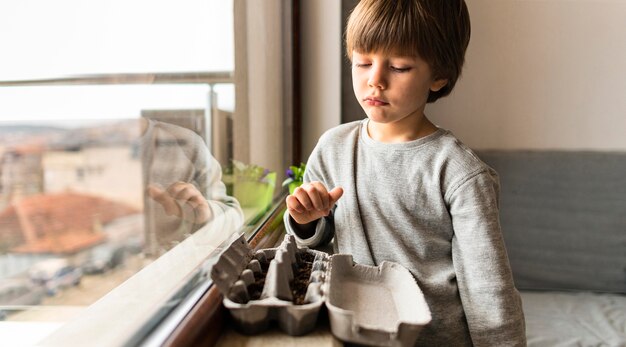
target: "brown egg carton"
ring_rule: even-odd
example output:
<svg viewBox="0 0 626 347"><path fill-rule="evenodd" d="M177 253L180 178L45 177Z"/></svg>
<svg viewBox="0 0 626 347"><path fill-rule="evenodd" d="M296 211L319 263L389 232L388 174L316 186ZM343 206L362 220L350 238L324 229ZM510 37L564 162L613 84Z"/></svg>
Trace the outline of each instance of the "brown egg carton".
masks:
<svg viewBox="0 0 626 347"><path fill-rule="evenodd" d="M351 255L343 254L331 255L306 248L298 248L292 235L287 235L279 247L253 252L242 235L223 251L211 272L212 279L224 297L223 303L231 314L238 330L246 334L255 334L265 331L273 320L288 335L303 335L315 329L318 315L323 304L327 306L332 333L342 341L381 346L413 346L422 327L431 320L430 312L422 294L409 271L399 264L384 261L378 267L355 264Z"/></svg>

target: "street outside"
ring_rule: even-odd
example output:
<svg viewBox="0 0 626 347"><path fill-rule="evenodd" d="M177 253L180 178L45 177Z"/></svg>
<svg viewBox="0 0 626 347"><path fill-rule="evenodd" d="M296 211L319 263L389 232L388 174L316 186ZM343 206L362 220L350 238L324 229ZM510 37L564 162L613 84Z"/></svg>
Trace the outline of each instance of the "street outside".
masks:
<svg viewBox="0 0 626 347"><path fill-rule="evenodd" d="M45 296L40 305L29 307L28 309L20 311L8 311L5 321L36 322L65 322L74 318L89 306L104 296L154 260L145 258L142 254L130 254L126 258L123 264L106 272L98 274L83 275L79 285L61 290L54 296Z"/></svg>

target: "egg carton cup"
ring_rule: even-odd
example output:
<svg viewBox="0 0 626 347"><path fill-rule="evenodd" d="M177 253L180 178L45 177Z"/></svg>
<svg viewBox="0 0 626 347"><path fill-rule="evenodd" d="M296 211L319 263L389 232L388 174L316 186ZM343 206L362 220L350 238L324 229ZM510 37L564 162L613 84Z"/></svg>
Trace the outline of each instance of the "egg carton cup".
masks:
<svg viewBox="0 0 626 347"><path fill-rule="evenodd" d="M256 334L267 330L273 320L287 334L295 336L305 334L315 329L319 312L324 304L327 308L332 334L343 341L376 346L413 346L423 326L430 322L431 315L422 293L409 271L399 264L384 261L377 267L353 263L352 255L344 254L331 255L306 248L298 248L292 235L286 235L280 247L253 252L242 235L223 251L211 272L212 279L224 297L223 303L230 313L239 331L246 334ZM308 276L303 303L293 299L295 294L301 300L302 292L296 292L294 279L302 280L302 276Z"/></svg>

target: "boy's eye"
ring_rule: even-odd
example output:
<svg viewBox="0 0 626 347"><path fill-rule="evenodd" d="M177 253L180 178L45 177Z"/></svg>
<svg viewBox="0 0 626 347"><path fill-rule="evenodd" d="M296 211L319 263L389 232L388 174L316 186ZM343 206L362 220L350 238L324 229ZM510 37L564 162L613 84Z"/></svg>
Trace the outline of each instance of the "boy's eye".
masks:
<svg viewBox="0 0 626 347"><path fill-rule="evenodd" d="M360 68L368 67L372 65L369 63L354 63L355 67Z"/></svg>
<svg viewBox="0 0 626 347"><path fill-rule="evenodd" d="M400 67L390 66L390 69L395 72L400 72L400 73L409 71L412 68L408 67Z"/></svg>

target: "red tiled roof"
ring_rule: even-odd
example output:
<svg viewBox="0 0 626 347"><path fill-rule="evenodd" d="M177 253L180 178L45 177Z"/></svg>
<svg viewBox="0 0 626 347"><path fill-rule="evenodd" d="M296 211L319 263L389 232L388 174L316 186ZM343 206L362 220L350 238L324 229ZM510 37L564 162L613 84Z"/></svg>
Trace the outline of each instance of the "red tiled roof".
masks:
<svg viewBox="0 0 626 347"><path fill-rule="evenodd" d="M73 253L103 241L105 236L96 226L108 223L118 218L138 213L138 210L123 204L95 196L67 192L58 194L43 194L26 197L13 204L0 213L0 249L10 248L11 252L28 253Z"/></svg>
<svg viewBox="0 0 626 347"><path fill-rule="evenodd" d="M102 233L97 233L87 230L73 230L56 235L42 238L41 238L29 243L25 243L10 250L15 253L44 253L67 254L75 253L83 249L91 247L104 241L105 237Z"/></svg>
<svg viewBox="0 0 626 347"><path fill-rule="evenodd" d="M34 143L29 144L25 144L17 146L14 146L7 148L7 152L11 152L23 155L30 154L42 154L46 148L45 147L45 146L40 143L32 142Z"/></svg>

